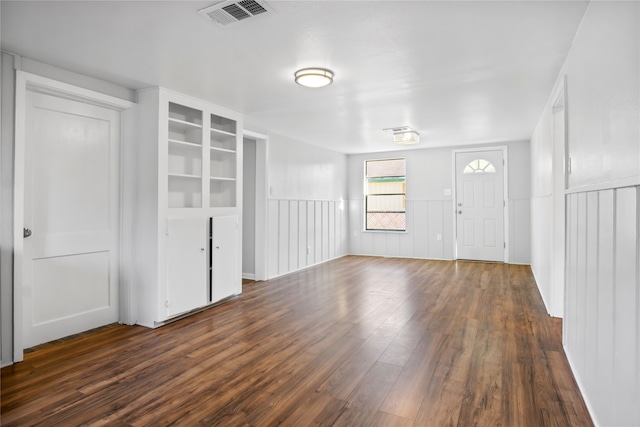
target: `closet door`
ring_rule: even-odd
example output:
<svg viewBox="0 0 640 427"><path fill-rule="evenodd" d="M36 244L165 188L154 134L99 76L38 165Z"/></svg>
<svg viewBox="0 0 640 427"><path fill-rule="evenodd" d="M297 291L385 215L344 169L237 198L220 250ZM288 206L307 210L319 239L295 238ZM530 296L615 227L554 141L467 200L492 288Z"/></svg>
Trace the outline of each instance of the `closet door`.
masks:
<svg viewBox="0 0 640 427"><path fill-rule="evenodd" d="M206 305L207 301L206 277L207 269L206 251L207 235L207 218L182 218L180 219L168 219L167 224L167 259L166 263L167 273L167 285L166 316L170 317Z"/></svg>
<svg viewBox="0 0 640 427"><path fill-rule="evenodd" d="M211 253L212 259L211 302L218 301L229 296L241 293L241 281L239 276L238 261L238 216L233 215L231 216L222 216L212 218L212 248Z"/></svg>

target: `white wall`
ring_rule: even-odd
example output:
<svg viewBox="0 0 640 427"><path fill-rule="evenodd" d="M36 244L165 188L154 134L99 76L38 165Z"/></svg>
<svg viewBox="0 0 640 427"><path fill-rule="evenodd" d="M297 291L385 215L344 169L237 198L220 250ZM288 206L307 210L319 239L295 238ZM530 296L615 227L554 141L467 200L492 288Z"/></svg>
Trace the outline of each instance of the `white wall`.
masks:
<svg viewBox="0 0 640 427"><path fill-rule="evenodd" d="M566 200L566 217L567 231L564 335L564 347L596 426L640 426L640 277L639 189L640 181L640 2L590 2L558 80L558 85L566 75L567 89L566 107L568 114L568 153L572 166ZM532 137L532 264L541 293L548 298L552 291L548 282L551 247L549 232L553 206L550 202L552 157L552 113L551 98Z"/></svg>
<svg viewBox="0 0 640 427"><path fill-rule="evenodd" d="M347 192L346 181L346 155L293 140L277 134L270 134L268 150L268 234L267 238L268 252L268 277L272 278L348 254L347 238L348 226L345 203Z"/></svg>
<svg viewBox="0 0 640 427"><path fill-rule="evenodd" d="M349 222L351 232L349 238L350 250L353 254L438 259L452 259L454 254L453 241L453 197L444 195L444 189L453 189L453 175L452 148L434 148L354 155L348 155L349 209ZM381 232L364 232L363 196L364 160L392 158L405 156L407 172L407 233ZM506 144L508 148L509 179L509 261L513 263L530 263L529 248L529 194L530 190L529 155L529 142L511 142ZM442 235L442 240L437 239L438 234Z"/></svg>

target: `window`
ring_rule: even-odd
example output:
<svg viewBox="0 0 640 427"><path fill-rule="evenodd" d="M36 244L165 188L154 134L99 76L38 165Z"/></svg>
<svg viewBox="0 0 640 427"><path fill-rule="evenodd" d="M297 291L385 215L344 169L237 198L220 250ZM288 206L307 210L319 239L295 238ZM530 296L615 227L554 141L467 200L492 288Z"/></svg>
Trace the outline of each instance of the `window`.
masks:
<svg viewBox="0 0 640 427"><path fill-rule="evenodd" d="M495 173L496 169L492 163L484 159L475 159L468 163L463 170L463 174L484 173Z"/></svg>
<svg viewBox="0 0 640 427"><path fill-rule="evenodd" d="M406 202L405 197L406 185L405 158L399 159L371 160L365 162L365 230L383 230L406 231Z"/></svg>

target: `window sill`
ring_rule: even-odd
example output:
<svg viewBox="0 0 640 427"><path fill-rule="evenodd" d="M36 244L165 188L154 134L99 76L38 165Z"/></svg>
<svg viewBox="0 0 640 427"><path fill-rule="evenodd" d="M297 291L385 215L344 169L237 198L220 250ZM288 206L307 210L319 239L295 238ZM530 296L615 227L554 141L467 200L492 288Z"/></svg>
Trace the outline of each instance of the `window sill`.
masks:
<svg viewBox="0 0 640 427"><path fill-rule="evenodd" d="M390 233L401 234L406 234L409 232L406 230L368 230L364 229L366 230L361 230L362 233L382 233L386 234Z"/></svg>

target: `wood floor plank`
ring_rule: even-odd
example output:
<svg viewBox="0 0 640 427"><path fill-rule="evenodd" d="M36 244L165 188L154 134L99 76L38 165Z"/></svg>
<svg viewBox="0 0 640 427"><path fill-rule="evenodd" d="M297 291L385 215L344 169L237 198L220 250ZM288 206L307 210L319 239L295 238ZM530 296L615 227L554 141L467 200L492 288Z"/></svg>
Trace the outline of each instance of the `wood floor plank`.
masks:
<svg viewBox="0 0 640 427"><path fill-rule="evenodd" d="M1 369L1 415L2 426L74 426L79 425L129 427L157 425L194 426L381 426L388 427L463 426L588 426L592 424L561 347L561 323L547 316L529 267L503 264L348 256L270 281L243 283L243 294L229 302L156 329L115 325L36 348L26 354L23 362Z"/></svg>

